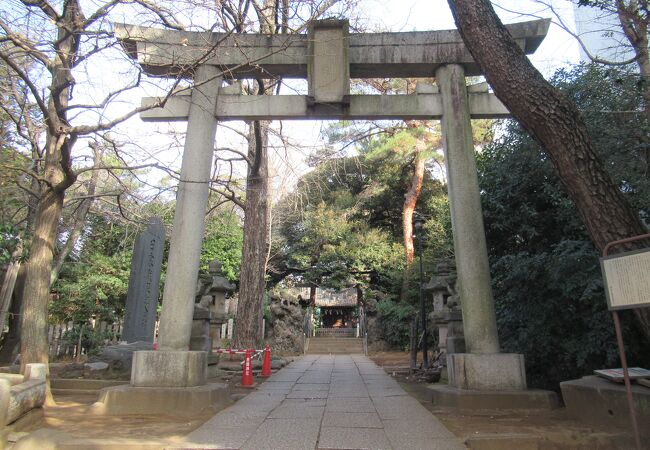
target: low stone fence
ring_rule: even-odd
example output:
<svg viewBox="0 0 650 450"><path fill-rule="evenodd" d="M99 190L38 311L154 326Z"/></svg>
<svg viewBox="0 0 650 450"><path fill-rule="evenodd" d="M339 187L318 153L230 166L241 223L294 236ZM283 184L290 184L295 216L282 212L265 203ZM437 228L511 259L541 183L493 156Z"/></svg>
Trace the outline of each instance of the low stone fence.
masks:
<svg viewBox="0 0 650 450"><path fill-rule="evenodd" d="M46 373L44 364L26 364L24 375L18 374L0 373L0 428L15 421L21 416L32 409L43 405L45 399L46 383Z"/></svg>
<svg viewBox="0 0 650 450"><path fill-rule="evenodd" d="M63 357L68 357L75 358L80 354L88 354L89 347L87 339L79 339L80 335L85 335L89 333L95 337L90 341L96 341L95 344L100 346L116 344L120 342L123 328L123 321L119 321L111 323L104 321L96 321L93 319L87 321L84 325L75 324L71 321L64 323L50 324L48 328L48 352L51 359Z"/></svg>

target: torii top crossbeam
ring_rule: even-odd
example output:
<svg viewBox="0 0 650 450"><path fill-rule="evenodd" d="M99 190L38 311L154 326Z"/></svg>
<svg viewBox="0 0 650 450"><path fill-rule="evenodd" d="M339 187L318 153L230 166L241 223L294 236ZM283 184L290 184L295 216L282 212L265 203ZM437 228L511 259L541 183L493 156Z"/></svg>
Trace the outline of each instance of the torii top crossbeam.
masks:
<svg viewBox="0 0 650 450"><path fill-rule="evenodd" d="M219 120L304 119L440 119L442 112L442 100L434 86L420 86L415 95L350 95L350 78L419 77L432 77L440 67L451 64L462 66L465 75L476 75L480 72L456 30L398 33L349 34L347 20L325 20L310 23L308 35L275 35L181 32L116 24L115 31L130 56L137 60L146 73L156 76L173 76L187 72L198 64L217 67L224 78L283 77L302 77L308 79L309 95L263 96L244 96L237 90L220 88L212 94L219 97L214 113ZM495 118L507 116L508 112L485 85L483 90L469 89L469 112L473 118ZM547 33L550 20L537 20L507 26L517 43L528 53L534 52ZM142 113L141 118L147 121L182 121L188 119L190 95L176 95L167 100L164 107L151 109ZM158 98L144 98L143 106L159 104Z"/></svg>
<svg viewBox="0 0 650 450"><path fill-rule="evenodd" d="M310 55L308 34L282 35L205 33L166 30L128 25L114 25L116 34L131 57L137 60L145 72L151 75L164 76L172 75L201 59L207 64L219 66L227 78L254 78L263 75L267 77L306 78ZM480 71L463 42L457 30L438 31L348 34L349 58L349 74L351 78L403 78L432 77L439 66L446 64L461 64L467 76L480 75ZM529 55L534 52L547 34L550 20L543 19L507 25L506 27L521 48ZM343 21L331 20L326 22L336 24Z"/></svg>

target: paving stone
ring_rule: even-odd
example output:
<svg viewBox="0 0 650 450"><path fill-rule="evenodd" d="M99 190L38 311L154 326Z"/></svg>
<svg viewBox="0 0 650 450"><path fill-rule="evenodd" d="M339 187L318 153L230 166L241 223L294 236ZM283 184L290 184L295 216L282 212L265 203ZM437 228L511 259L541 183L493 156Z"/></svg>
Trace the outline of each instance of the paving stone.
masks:
<svg viewBox="0 0 650 450"><path fill-rule="evenodd" d="M204 423L200 428L204 428L208 429L213 428L233 428L240 427L244 428L251 427L258 427L266 418L268 414L260 415L240 414L236 412L224 411Z"/></svg>
<svg viewBox="0 0 650 450"><path fill-rule="evenodd" d="M326 412L323 419L322 427L362 428L383 428L382 422L376 412Z"/></svg>
<svg viewBox="0 0 650 450"><path fill-rule="evenodd" d="M321 419L324 413L325 407L321 406L312 406L308 404L292 403L283 403L271 412L268 417L270 419Z"/></svg>
<svg viewBox="0 0 650 450"><path fill-rule="evenodd" d="M337 449L354 450L361 449L384 450L389 450L393 448L383 430L379 429L347 428L334 427L322 427L318 444L318 449L324 450L329 449Z"/></svg>
<svg viewBox="0 0 650 450"><path fill-rule="evenodd" d="M260 391L280 391L287 394L291 390L295 383L294 382L280 381L267 381L262 383L258 389Z"/></svg>
<svg viewBox="0 0 650 450"><path fill-rule="evenodd" d="M431 437L425 435L409 434L392 434L386 431L386 434L393 448L401 450L467 450L467 447L456 438L450 438L450 439Z"/></svg>
<svg viewBox="0 0 650 450"><path fill-rule="evenodd" d="M373 398L373 403L382 420L391 419L401 419L408 420L413 419L421 415L425 412L430 413L417 402L417 400L407 396L401 397L389 397Z"/></svg>
<svg viewBox="0 0 650 450"><path fill-rule="evenodd" d="M298 390L296 391L292 391L287 394L287 399L324 399L328 398L328 391L322 390Z"/></svg>
<svg viewBox="0 0 650 450"><path fill-rule="evenodd" d="M321 383L317 384L313 383L301 383L293 385L293 391L311 390L322 391L328 391L330 388L330 384Z"/></svg>
<svg viewBox="0 0 650 450"><path fill-rule="evenodd" d="M302 384L329 384L330 382L330 378L310 377L302 377L297 380L297 383Z"/></svg>
<svg viewBox="0 0 650 450"><path fill-rule="evenodd" d="M303 372L284 372L284 369L277 372L270 377L269 377L267 381L273 381L295 382L302 376Z"/></svg>
<svg viewBox="0 0 650 450"><path fill-rule="evenodd" d="M354 391L348 391L346 390L342 391L336 390L334 391L330 391L329 396L331 398L369 398L369 394L366 390Z"/></svg>
<svg viewBox="0 0 650 450"><path fill-rule="evenodd" d="M326 405L327 399L287 399L282 403L285 404L302 404L308 406L316 406L325 407Z"/></svg>
<svg viewBox="0 0 650 450"><path fill-rule="evenodd" d="M436 418L413 398L407 395L397 382L364 356L338 356L322 355L297 360L287 368L280 370L253 392L232 406L216 415L188 436L183 444L186 448L278 450L287 449L340 449L459 450L465 448Z"/></svg>
<svg viewBox="0 0 650 450"><path fill-rule="evenodd" d="M212 428L208 429L203 427L186 436L183 442L183 447L193 447L200 446L200 448L221 449L238 449L257 431L257 426L245 428L241 427L225 428Z"/></svg>
<svg viewBox="0 0 650 450"><path fill-rule="evenodd" d="M315 448L318 439L320 424L320 419L267 419L245 443L240 449L245 450L302 450Z"/></svg>
<svg viewBox="0 0 650 450"><path fill-rule="evenodd" d="M328 398L326 407L326 411L330 412L375 412L376 410L372 401L368 398Z"/></svg>
<svg viewBox="0 0 650 450"><path fill-rule="evenodd" d="M430 414L429 417L425 416L420 416L414 420L394 419L382 420L383 427L387 435L396 434L413 434L425 436L432 439L437 438L442 438L451 439L455 437L440 421Z"/></svg>

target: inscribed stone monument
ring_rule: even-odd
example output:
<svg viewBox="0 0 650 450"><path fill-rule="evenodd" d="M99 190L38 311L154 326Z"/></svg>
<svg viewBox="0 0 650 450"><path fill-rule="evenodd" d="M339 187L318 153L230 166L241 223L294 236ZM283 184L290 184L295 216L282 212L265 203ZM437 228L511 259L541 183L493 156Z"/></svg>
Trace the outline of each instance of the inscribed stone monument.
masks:
<svg viewBox="0 0 650 450"><path fill-rule="evenodd" d="M126 310L122 340L129 343L139 341L153 342L155 327L157 305L159 294L159 285L165 236L164 226L160 218L154 217L150 221L146 230L139 234L135 241L126 303Z"/></svg>

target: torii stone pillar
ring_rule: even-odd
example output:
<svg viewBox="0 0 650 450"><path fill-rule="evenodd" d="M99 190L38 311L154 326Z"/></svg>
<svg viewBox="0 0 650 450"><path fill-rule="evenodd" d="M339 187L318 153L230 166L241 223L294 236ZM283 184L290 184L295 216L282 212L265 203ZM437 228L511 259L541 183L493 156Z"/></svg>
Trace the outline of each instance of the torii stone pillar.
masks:
<svg viewBox="0 0 650 450"><path fill-rule="evenodd" d="M218 90L221 84L220 70L215 66L203 65L196 69L189 108L189 115L171 239L159 332L159 351L134 352L131 382L132 386L149 387L171 386L180 387L205 385L207 376L207 354L202 351L189 351L194 301L204 230L204 224L209 192L209 183L217 121L214 114Z"/></svg>
<svg viewBox="0 0 650 450"><path fill-rule="evenodd" d="M486 242L472 135L469 104L464 71L462 65L450 64L441 67L435 72L443 104L442 127L443 142L448 181L448 189L458 281L458 290L461 300L465 341L468 353L448 355L449 383L457 388L488 390L525 389L526 385L523 355L500 353Z"/></svg>

